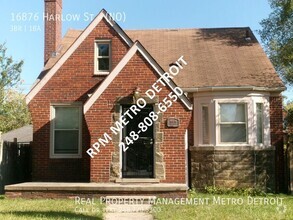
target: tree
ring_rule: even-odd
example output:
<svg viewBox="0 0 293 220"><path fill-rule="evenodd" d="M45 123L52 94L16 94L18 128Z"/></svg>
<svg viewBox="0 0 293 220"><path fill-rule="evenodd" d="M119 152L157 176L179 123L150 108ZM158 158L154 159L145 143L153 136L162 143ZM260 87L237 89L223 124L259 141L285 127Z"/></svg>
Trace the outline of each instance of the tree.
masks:
<svg viewBox="0 0 293 220"><path fill-rule="evenodd" d="M4 44L0 44L0 105L0 132L6 132L13 129L23 126L30 123L30 118L28 110L26 105L24 101L24 95L18 91L18 87L20 84L20 75L23 65L23 61L17 62L13 61L12 56L8 57L6 54L7 49Z"/></svg>
<svg viewBox="0 0 293 220"><path fill-rule="evenodd" d="M0 90L3 96L3 93L5 89L9 89L13 87L18 85L20 82L20 74L22 69L23 63L23 61L18 62L14 62L11 56L9 58L6 54L7 49L4 44L0 44L0 76L1 74L0 83ZM5 97L1 96L2 99L0 99L1 100Z"/></svg>
<svg viewBox="0 0 293 220"><path fill-rule="evenodd" d="M266 51L277 71L283 79L283 80L289 84L293 84L293 0L269 0L271 8L274 10L270 13L269 17L261 21L262 30L259 32Z"/></svg>
<svg viewBox="0 0 293 220"><path fill-rule="evenodd" d="M25 102L25 95L15 90L10 89L12 90L5 91L5 98L4 102L0 108L0 130L1 132L5 132L30 124L31 120L29 112L27 106Z"/></svg>
<svg viewBox="0 0 293 220"><path fill-rule="evenodd" d="M285 130L287 130L287 131L291 136L293 133L293 102L288 102L290 103L287 103L284 107L285 114L284 123Z"/></svg>

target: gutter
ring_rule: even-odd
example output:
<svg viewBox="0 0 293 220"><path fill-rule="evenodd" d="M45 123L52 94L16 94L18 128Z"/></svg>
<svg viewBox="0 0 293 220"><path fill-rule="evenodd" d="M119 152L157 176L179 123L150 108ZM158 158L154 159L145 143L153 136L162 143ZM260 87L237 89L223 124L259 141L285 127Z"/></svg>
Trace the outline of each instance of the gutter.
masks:
<svg viewBox="0 0 293 220"><path fill-rule="evenodd" d="M206 92L223 91L253 91L272 92L282 92L286 90L286 87L277 87L271 88L265 87L247 86L230 86L226 87L202 87L194 88L190 87L188 88L181 87L184 92L193 93L202 92Z"/></svg>

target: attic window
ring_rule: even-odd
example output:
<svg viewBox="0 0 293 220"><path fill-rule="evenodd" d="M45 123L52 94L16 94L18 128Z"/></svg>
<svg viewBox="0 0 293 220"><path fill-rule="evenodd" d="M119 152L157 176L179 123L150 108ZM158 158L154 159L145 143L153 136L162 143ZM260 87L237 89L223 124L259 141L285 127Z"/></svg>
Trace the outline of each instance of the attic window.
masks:
<svg viewBox="0 0 293 220"><path fill-rule="evenodd" d="M110 70L111 66L111 42L108 40L100 40L95 42L95 74L99 75L108 74Z"/></svg>

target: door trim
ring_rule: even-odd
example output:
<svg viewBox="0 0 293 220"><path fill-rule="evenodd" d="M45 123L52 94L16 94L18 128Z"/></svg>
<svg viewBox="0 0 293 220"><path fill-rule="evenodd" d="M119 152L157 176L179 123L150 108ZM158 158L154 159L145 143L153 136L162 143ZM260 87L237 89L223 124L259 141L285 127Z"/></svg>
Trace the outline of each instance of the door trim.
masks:
<svg viewBox="0 0 293 220"><path fill-rule="evenodd" d="M163 142L164 135L162 129L161 131L161 126L163 122L163 113L158 113L159 118L154 124L154 165L154 179L165 180L166 178L166 168L165 163L164 154L161 150L161 146ZM122 149L118 146L122 138L120 131L117 135L112 134L112 142L114 146L114 151L112 152L110 164L110 181L114 182L118 178L122 179ZM114 112L112 114L113 122L113 126L115 126L115 122L121 117L122 111L122 105L130 105L134 104L132 96L117 96L113 108ZM144 98L147 104L152 104L155 112L159 111L158 105L160 97L156 96L152 99L144 95L140 98Z"/></svg>

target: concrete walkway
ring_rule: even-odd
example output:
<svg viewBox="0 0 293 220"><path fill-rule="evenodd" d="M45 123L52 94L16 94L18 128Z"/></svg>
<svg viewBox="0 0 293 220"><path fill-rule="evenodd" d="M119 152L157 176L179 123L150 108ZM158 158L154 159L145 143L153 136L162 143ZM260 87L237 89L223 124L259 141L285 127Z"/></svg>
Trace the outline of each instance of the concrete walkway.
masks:
<svg viewBox="0 0 293 220"><path fill-rule="evenodd" d="M157 199L153 196L107 196L105 200L106 205L104 219L107 220L138 220L136 219L143 220L153 220L153 216L150 212L152 208L151 202L149 201Z"/></svg>

